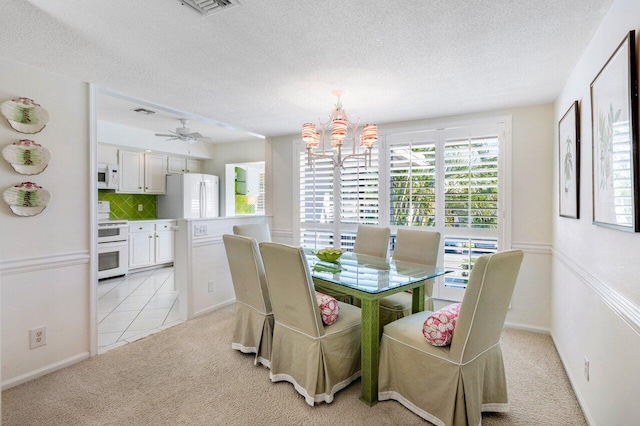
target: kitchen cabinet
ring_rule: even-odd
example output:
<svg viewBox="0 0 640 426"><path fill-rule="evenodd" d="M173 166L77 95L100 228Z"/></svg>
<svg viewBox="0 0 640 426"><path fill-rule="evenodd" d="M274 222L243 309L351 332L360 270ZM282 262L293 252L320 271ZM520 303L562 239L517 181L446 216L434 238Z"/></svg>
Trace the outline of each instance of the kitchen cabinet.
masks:
<svg viewBox="0 0 640 426"><path fill-rule="evenodd" d="M158 264L173 262L174 258L174 231L170 228L175 225L175 222L159 222L155 224L155 263Z"/></svg>
<svg viewBox="0 0 640 426"><path fill-rule="evenodd" d="M145 159L144 163L145 167L145 193L149 193L164 194L166 181L165 179L166 173L166 157L162 155L146 153L144 155Z"/></svg>
<svg viewBox="0 0 640 426"><path fill-rule="evenodd" d="M258 196L260 191L260 171L257 169L249 167L248 168L236 167L235 171L236 175L236 194L251 196Z"/></svg>
<svg viewBox="0 0 640 426"><path fill-rule="evenodd" d="M157 154L134 152L121 150L119 152L119 168L120 180L118 192L123 193L140 193L161 194L165 194L166 156Z"/></svg>
<svg viewBox="0 0 640 426"><path fill-rule="evenodd" d="M155 260L155 231L153 223L131 223L129 229L129 269L134 269L153 265Z"/></svg>
<svg viewBox="0 0 640 426"><path fill-rule="evenodd" d="M202 173L202 164L200 160L184 158L176 157L168 157L168 173Z"/></svg>
<svg viewBox="0 0 640 426"><path fill-rule="evenodd" d="M120 150L118 154L119 170L119 176L120 176L118 192L125 193L144 193L144 157L138 152L132 152Z"/></svg>
<svg viewBox="0 0 640 426"><path fill-rule="evenodd" d="M174 221L146 221L142 222L131 222L129 229L129 269L134 269L155 266L173 262L174 256L174 232L171 227L175 225Z"/></svg>

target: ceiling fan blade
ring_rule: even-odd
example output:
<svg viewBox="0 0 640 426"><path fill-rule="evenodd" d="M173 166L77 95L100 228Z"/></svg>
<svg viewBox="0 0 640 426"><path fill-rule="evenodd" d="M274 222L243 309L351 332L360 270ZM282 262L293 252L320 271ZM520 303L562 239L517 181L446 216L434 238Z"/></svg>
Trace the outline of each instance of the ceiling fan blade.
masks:
<svg viewBox="0 0 640 426"><path fill-rule="evenodd" d="M173 134L165 134L155 133L155 136L162 137L174 137L177 135Z"/></svg>
<svg viewBox="0 0 640 426"><path fill-rule="evenodd" d="M189 133L184 136L186 136L191 138L198 139L203 137L204 136L197 132L193 132L195 133Z"/></svg>

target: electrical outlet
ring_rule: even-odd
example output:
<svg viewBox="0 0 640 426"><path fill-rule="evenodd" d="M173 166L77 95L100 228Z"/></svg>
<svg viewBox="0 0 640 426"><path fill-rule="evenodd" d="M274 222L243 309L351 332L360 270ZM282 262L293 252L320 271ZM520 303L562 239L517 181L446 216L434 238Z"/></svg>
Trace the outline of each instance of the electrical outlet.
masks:
<svg viewBox="0 0 640 426"><path fill-rule="evenodd" d="M589 371L590 363L588 359L588 358L585 357L584 360L584 376L587 382L589 382L590 373Z"/></svg>
<svg viewBox="0 0 640 426"><path fill-rule="evenodd" d="M138 204L138 210L139 212L143 211L143 204Z"/></svg>
<svg viewBox="0 0 640 426"><path fill-rule="evenodd" d="M194 235L195 237L202 236L206 236L208 233L208 229L206 224L201 224L203 225L194 225Z"/></svg>
<svg viewBox="0 0 640 426"><path fill-rule="evenodd" d="M46 345L46 326L43 326L29 330L30 334L30 350L41 346Z"/></svg>
<svg viewBox="0 0 640 426"><path fill-rule="evenodd" d="M209 281L208 284L208 292L211 293L214 291L214 281Z"/></svg>

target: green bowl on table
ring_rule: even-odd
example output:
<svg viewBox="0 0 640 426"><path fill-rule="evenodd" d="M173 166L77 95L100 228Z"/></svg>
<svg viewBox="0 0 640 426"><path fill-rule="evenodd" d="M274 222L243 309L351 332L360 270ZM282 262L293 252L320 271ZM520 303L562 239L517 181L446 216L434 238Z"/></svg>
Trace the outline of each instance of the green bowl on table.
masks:
<svg viewBox="0 0 640 426"><path fill-rule="evenodd" d="M329 262L335 262L341 257L345 250L338 249L332 248L325 248L318 250L311 250L311 253L315 255L322 261Z"/></svg>

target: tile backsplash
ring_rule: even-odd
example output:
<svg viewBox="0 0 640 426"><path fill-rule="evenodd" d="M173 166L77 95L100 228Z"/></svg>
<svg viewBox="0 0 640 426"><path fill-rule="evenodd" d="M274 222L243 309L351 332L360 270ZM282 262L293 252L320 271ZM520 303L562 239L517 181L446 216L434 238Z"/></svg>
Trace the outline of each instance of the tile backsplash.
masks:
<svg viewBox="0 0 640 426"><path fill-rule="evenodd" d="M117 219L134 220L145 219L156 219L156 206L157 196L146 194L125 194L117 193L105 190L98 190L98 200L103 201L109 201L111 210L110 219ZM138 211L138 205L142 204L142 211Z"/></svg>

